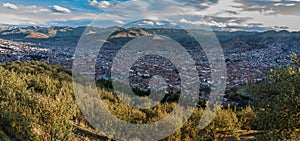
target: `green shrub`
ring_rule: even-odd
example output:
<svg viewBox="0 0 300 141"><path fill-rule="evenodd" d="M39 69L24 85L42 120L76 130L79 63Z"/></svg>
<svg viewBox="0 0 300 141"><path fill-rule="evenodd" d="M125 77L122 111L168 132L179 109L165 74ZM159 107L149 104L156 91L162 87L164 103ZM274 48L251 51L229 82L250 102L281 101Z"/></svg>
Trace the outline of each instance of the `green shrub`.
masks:
<svg viewBox="0 0 300 141"><path fill-rule="evenodd" d="M59 78L49 76L51 73L61 75L53 67L45 67L45 64L41 65L35 62L21 64L18 62L15 63L3 65L8 68L0 67L0 126L7 134L20 140L66 140L72 135L74 128L71 119L73 119L78 111L74 99L72 91L72 84L67 81L60 81ZM41 72L37 73L31 69L35 70L38 68L45 68L49 70L41 69Z"/></svg>
<svg viewBox="0 0 300 141"><path fill-rule="evenodd" d="M9 136L7 136L0 128L0 140L3 141L10 141L11 140Z"/></svg>
<svg viewBox="0 0 300 141"><path fill-rule="evenodd" d="M257 84L253 84L248 87L247 91L252 95L253 99L252 103L254 107L254 111L257 117L257 126L258 130L264 131L264 134L260 136L261 139L266 140L276 140L293 139L293 136L300 128L300 78L299 59L293 53L292 59L296 64L293 66L287 66L287 68L279 68L276 70L271 70L270 75L263 81Z"/></svg>
<svg viewBox="0 0 300 141"><path fill-rule="evenodd" d="M222 139L223 140L229 136L234 136L238 137L239 136L238 132L240 129L240 123L236 114L236 110L231 108L229 104L228 107L226 109L219 106L215 107L218 108L218 111L215 118L214 119L206 128L208 135L209 133L210 138L213 138L214 140L218 139Z"/></svg>
<svg viewBox="0 0 300 141"><path fill-rule="evenodd" d="M241 124L241 128L244 130L253 130L257 128L256 126L257 118L256 120L256 115L250 106L246 106L248 107L243 108L239 111L237 111L237 116Z"/></svg>

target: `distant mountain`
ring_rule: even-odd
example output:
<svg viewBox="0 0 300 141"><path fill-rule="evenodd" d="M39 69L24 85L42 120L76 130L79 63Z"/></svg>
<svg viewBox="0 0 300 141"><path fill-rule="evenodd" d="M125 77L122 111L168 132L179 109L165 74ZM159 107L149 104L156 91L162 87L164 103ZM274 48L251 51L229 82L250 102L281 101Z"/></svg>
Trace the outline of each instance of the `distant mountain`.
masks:
<svg viewBox="0 0 300 141"><path fill-rule="evenodd" d="M272 47L279 47L283 50L299 50L300 44L300 32L289 32L284 30L282 31L270 31L259 33L251 33L238 36L234 37L229 40L225 40L222 45L226 50L228 52L240 52L249 51L254 49L258 49ZM235 33L227 33L228 36L237 34Z"/></svg>
<svg viewBox="0 0 300 141"><path fill-rule="evenodd" d="M272 45L276 46L277 45L282 44L282 48L293 47L299 46L300 42L300 32L277 31L257 32L244 32L240 31L236 32L220 31L215 31L215 34L221 43L224 48L228 48L228 52L244 51L251 50L255 48L263 48ZM41 40L46 40L52 42L61 41L68 42L77 43L87 27L77 27L59 26L47 27L31 26L27 27L7 26L0 26L0 38L11 40L38 42ZM110 36L110 40L117 42L122 40L123 41L127 41L131 39L136 37L143 36L151 34L157 34L170 37L178 42L183 43L190 44L192 37L187 31L178 28L170 23L166 22L160 22L148 20L143 20L141 21L135 22L124 26L123 28L119 27L119 30L115 32ZM93 27L89 27L90 32L85 34L95 34L99 32L102 28Z"/></svg>
<svg viewBox="0 0 300 141"><path fill-rule="evenodd" d="M142 29L130 29L120 28L120 31L118 31L114 33L109 37L112 38L133 38L142 36L146 36L150 34L149 33Z"/></svg>
<svg viewBox="0 0 300 141"><path fill-rule="evenodd" d="M8 38L16 36L20 38L20 37L29 38L49 38L56 35L56 31L51 28L43 27L29 26L31 27L16 27L2 28L1 32L1 36L4 37L8 37Z"/></svg>
<svg viewBox="0 0 300 141"><path fill-rule="evenodd" d="M75 37L80 37L86 28L87 27L79 27L75 28L71 27L42 27L34 26L26 27L6 26L4 27L0 27L0 38L9 39L19 40L34 39L46 39L64 37L62 38Z"/></svg>

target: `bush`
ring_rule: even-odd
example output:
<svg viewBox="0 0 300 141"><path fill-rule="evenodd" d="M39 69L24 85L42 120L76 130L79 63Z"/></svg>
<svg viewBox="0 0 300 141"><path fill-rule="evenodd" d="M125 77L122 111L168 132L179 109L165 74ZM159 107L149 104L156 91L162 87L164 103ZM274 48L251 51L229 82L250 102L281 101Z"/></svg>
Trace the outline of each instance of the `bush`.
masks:
<svg viewBox="0 0 300 141"><path fill-rule="evenodd" d="M256 114L257 118L257 126L258 130L264 131L264 134L260 137L264 140L274 140L293 139L293 135L299 130L300 126L300 78L299 59L293 53L292 60L297 63L293 66L287 66L287 68L279 68L276 70L271 70L270 75L263 81L258 84L253 84L248 87L247 91L251 94L253 98L253 102L254 110Z"/></svg>
<svg viewBox="0 0 300 141"><path fill-rule="evenodd" d="M237 116L240 122L241 126L242 129L244 130L248 130L248 131L252 129L252 130L257 128L256 121L257 123L256 115L250 106L246 106L248 107L243 108L239 111L237 112Z"/></svg>
<svg viewBox="0 0 300 141"><path fill-rule="evenodd" d="M10 141L10 139L0 128L0 140L3 141Z"/></svg>
<svg viewBox="0 0 300 141"><path fill-rule="evenodd" d="M206 128L202 129L199 128L199 124L203 114L203 109L201 108L197 108L194 112L189 120L185 123L183 127L168 138L164 140L166 140L170 139L175 140L188 140L186 141L193 140L224 140L230 136L237 138L239 138L240 123L237 117L235 109L231 109L229 105L228 108L222 108L219 106L217 106L218 110L216 116L212 121Z"/></svg>
<svg viewBox="0 0 300 141"><path fill-rule="evenodd" d="M238 132L240 129L240 125L239 121L237 117L235 108L233 109L232 110L229 104L228 107L226 109L219 106L215 107L218 108L218 111L214 120L209 125L207 128L207 133L209 134L210 138L217 139L221 139L223 140L229 136L234 136L238 137L239 136Z"/></svg>
<svg viewBox="0 0 300 141"><path fill-rule="evenodd" d="M56 74L60 75L58 71L52 72L56 68L48 67L44 67L45 64L41 65L34 62L21 65L19 62L4 65L8 68L0 67L0 124L2 129L9 135L20 140L67 140L72 134L74 129L71 121L78 111L74 99L72 91L72 84L67 81L60 81L59 78L52 77L50 74ZM53 69L51 70L43 70L38 73L30 70L32 69L36 70L38 68ZM29 67L29 70L22 70Z"/></svg>

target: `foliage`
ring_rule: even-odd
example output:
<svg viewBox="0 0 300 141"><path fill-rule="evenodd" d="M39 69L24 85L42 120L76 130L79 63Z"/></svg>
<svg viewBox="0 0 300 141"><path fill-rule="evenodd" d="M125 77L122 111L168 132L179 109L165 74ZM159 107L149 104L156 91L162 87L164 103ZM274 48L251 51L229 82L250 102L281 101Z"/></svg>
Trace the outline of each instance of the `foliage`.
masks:
<svg viewBox="0 0 300 141"><path fill-rule="evenodd" d="M10 139L0 128L0 140L3 141L10 141Z"/></svg>
<svg viewBox="0 0 300 141"><path fill-rule="evenodd" d="M279 68L276 70L271 70L269 77L264 80L258 84L253 84L249 86L247 91L252 95L253 99L252 103L253 103L255 113L257 114L257 126L258 130L264 131L264 134L260 137L264 140L274 140L293 139L295 132L299 131L300 125L300 77L299 60L294 53L291 58L296 64L293 66L287 66L287 68Z"/></svg>
<svg viewBox="0 0 300 141"><path fill-rule="evenodd" d="M248 130L248 131L252 129L252 130L257 128L256 126L257 118L256 120L256 115L253 110L250 106L246 106L248 107L243 108L239 111L237 111L237 116L240 122L241 126L242 129L244 130Z"/></svg>
<svg viewBox="0 0 300 141"><path fill-rule="evenodd" d="M77 108L73 98L72 86L70 82L71 78L69 74L67 74L65 70L60 67L52 67L45 63L30 62L26 63L15 62L13 63L3 65L0 69L0 127L9 135L21 140L66 140L72 135L73 127L70 119L74 118L77 112Z"/></svg>
<svg viewBox="0 0 300 141"><path fill-rule="evenodd" d="M199 129L199 122L203 114L203 108L196 108L189 120L185 123L184 123L182 128L178 129L174 134L163 140L205 140L210 138L215 140L220 139L224 139L230 136L234 136L238 138L239 135L238 132L240 129L240 123L237 115L237 111L229 106L226 108L221 108L220 106L216 106L219 110L216 117L210 125L204 129ZM132 123L139 124L150 123L155 122L164 118L173 110L177 103L174 101L168 101L162 102L150 109L136 109L129 106L122 101L132 102L132 99L131 99L125 95L118 94L118 98L116 92L112 92L102 89L98 89L100 96L104 103L108 108L110 112L120 119ZM102 131L109 131L109 129L104 129L113 124L110 119L105 120L101 120L108 123L102 123L108 126L103 126ZM130 130L126 131L126 135L121 136L128 136L130 137L139 131ZM172 122L165 124L169 126L173 126L176 124L181 123L181 120L175 119L178 122ZM180 115L184 114L185 110L179 110L178 113ZM88 109L81 109L84 110L88 110L91 108L85 107ZM83 97L80 99L87 99L87 97ZM87 115L92 116L92 112ZM95 116L95 118L102 118L104 117L99 117ZM90 104L91 102L86 101ZM88 89L84 91L89 91Z"/></svg>
<svg viewBox="0 0 300 141"><path fill-rule="evenodd" d="M221 108L221 107L217 105L216 107L218 110L216 116L212 122L206 127L208 131L207 132L211 138L215 139L219 139L223 140L227 137L231 135L232 136L237 136L238 138L238 132L240 129L240 125L239 120L237 117L235 108L233 109L231 109L230 105L225 109L226 108Z"/></svg>
<svg viewBox="0 0 300 141"><path fill-rule="evenodd" d="M21 140L74 140L74 126L78 121L84 122L84 126L89 126L87 122L77 108L73 94L71 72L59 66L52 66L46 63L33 62L17 62L0 65L0 131L4 130L4 133L0 132L0 138L8 136ZM274 73L268 80L256 85L252 85L247 88L252 95L258 93L252 101L254 108L249 106L238 110L230 105L223 107L217 106L218 110L217 115L209 125L203 129L199 129L199 122L202 117L204 108L200 107L196 109L186 123L172 135L164 140L224 140L229 137L239 138L239 129L251 130L256 129L268 131L266 135L278 133L285 137L296 137L299 132L299 117L299 110L297 115L293 114L297 109L297 101L288 101L299 95L299 70L293 67L286 69L280 69L272 72ZM107 106L111 113L120 119L131 123L142 124L158 121L162 119L172 112L177 104L180 93L172 94L166 94L164 99L157 105L149 109L136 109L127 105L122 101L135 102L124 94L118 94L118 98L116 92L112 92L111 82L102 81L97 81L98 91L103 103ZM292 129L281 132L276 128L283 126L283 122L278 126L270 125L273 120L284 121L279 118L283 118L291 123L290 125L298 124L297 126L284 126ZM276 104L272 98L277 96L284 99L278 102L280 106L265 106L264 103L259 103L258 98L265 99L267 104ZM172 127L183 122L179 119L173 119L177 122L168 122L164 125ZM138 131L130 130L127 136L139 140L134 136ZM133 90L140 96L148 95L148 92L143 92L137 89ZM182 107L176 114L181 115L186 111ZM291 109L283 111L278 111L282 107ZM274 115L276 112L280 113L284 117ZM108 128L113 123L107 122L106 127ZM282 96L278 93L288 93L289 95ZM274 96L267 95L274 91ZM278 86L283 87L283 89L277 89ZM108 119L101 119L104 121L111 121ZM261 110L262 107L269 112ZM109 130L104 127L102 131ZM86 99L86 97L80 97L80 99ZM91 110L82 108L81 110ZM275 138L265 138L269 140ZM104 118L99 116L96 118ZM158 127L156 130L162 129ZM87 89L92 89L88 86ZM264 95L266 97L259 97ZM93 99L90 100L89 104Z"/></svg>

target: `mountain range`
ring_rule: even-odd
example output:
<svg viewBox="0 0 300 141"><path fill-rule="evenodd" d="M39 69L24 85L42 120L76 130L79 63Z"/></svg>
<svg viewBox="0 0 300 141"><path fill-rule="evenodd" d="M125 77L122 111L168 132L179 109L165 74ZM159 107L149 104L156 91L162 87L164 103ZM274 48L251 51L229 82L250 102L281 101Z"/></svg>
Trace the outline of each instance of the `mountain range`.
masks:
<svg viewBox="0 0 300 141"><path fill-rule="evenodd" d="M36 26L23 27L13 26L0 26L0 38L6 39L21 40L42 39L68 38L74 38L74 41L81 36L87 27L86 26L77 27L61 26L44 27ZM214 31L215 34L220 41L224 42L232 40L237 40L247 42L255 42L258 40L262 41L263 40L267 40L270 42L276 41L284 39L296 40L300 38L300 32L291 32L284 30L280 31L276 31L270 30L272 31L260 32L254 32L238 31L234 32L224 31ZM121 28L120 26L118 33L113 36L114 39L119 37L124 38L130 37L128 38L133 38L137 36L146 35L150 33L153 34L173 34L171 35L178 34L175 36L180 36L183 29L171 28L151 28L147 27L137 28L132 27L126 28ZM87 28L95 30L91 34L98 31L102 29L98 27L89 27Z"/></svg>

